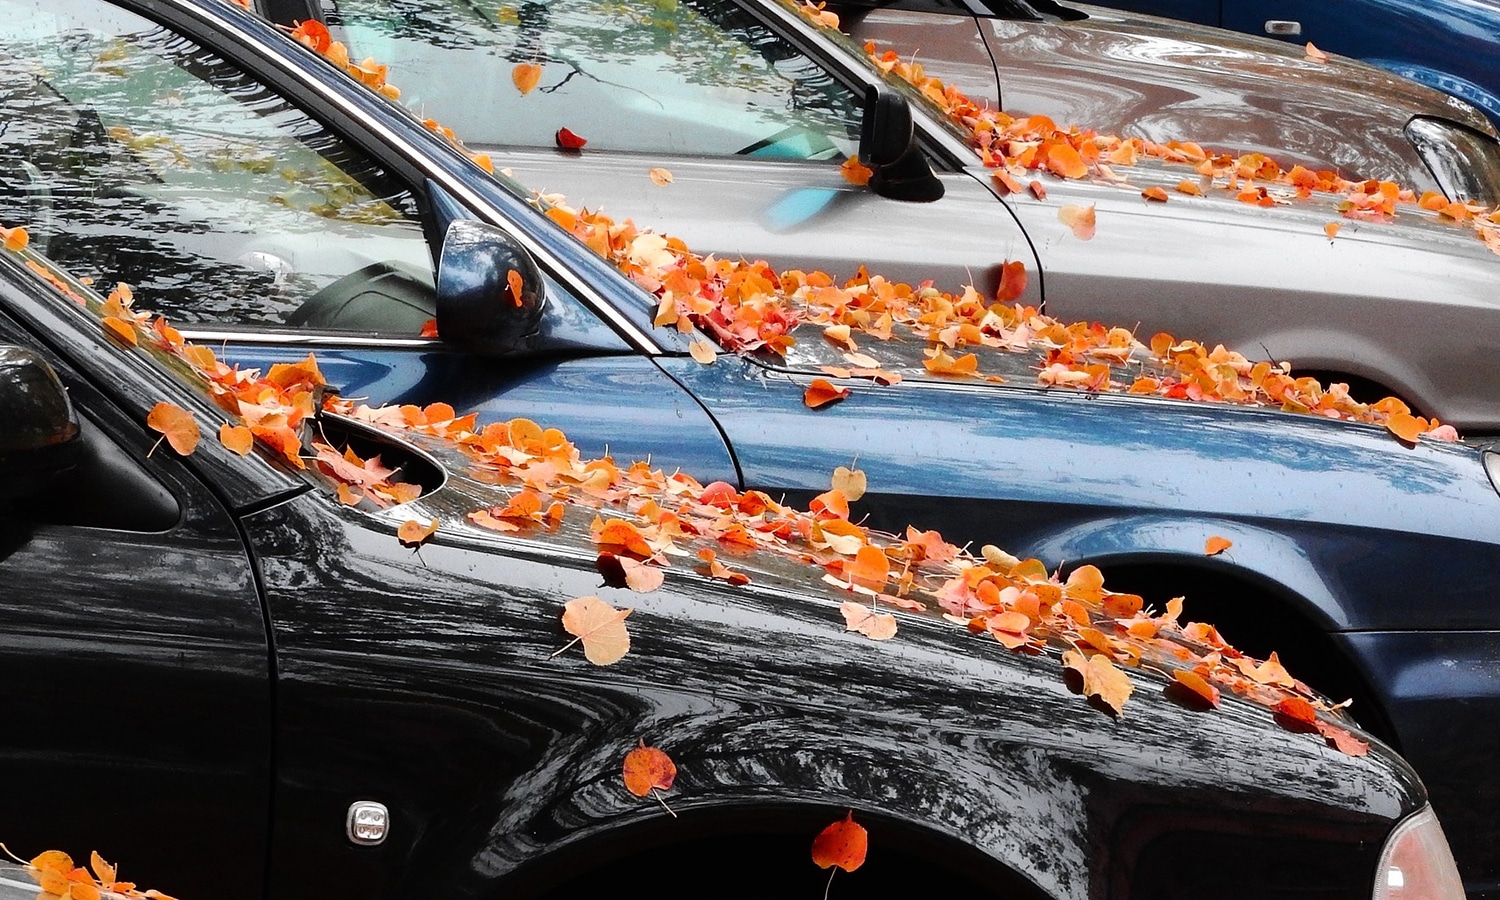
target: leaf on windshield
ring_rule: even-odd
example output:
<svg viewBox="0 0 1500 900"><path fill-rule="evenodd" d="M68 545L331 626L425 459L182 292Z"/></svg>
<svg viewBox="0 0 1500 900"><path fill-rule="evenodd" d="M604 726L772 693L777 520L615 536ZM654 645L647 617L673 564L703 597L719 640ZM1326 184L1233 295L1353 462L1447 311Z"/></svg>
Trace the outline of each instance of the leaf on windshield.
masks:
<svg viewBox="0 0 1500 900"><path fill-rule="evenodd" d="M29 243L29 235L25 227L17 226L10 228L0 227L0 242L7 251L17 252L25 250Z"/></svg>
<svg viewBox="0 0 1500 900"><path fill-rule="evenodd" d="M555 133L555 142L560 149L569 150L581 150L589 141L564 126Z"/></svg>
<svg viewBox="0 0 1500 900"><path fill-rule="evenodd" d="M541 66L533 63L520 63L515 65L512 71L512 81L519 92L523 95L528 94L538 86L543 73Z"/></svg>

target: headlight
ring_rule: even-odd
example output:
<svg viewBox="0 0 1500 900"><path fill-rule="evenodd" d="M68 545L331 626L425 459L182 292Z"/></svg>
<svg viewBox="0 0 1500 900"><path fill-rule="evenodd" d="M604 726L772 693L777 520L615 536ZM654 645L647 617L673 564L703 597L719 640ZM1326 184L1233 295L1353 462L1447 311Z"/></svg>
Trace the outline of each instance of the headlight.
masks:
<svg viewBox="0 0 1500 900"><path fill-rule="evenodd" d="M1415 117L1409 123L1404 130L1443 191L1451 201L1474 202L1488 207L1500 204L1500 143L1493 138L1453 122L1437 118Z"/></svg>
<svg viewBox="0 0 1500 900"><path fill-rule="evenodd" d="M1386 843L1381 857L1373 896L1374 900L1464 900L1463 885L1442 830L1430 807L1425 807L1400 823Z"/></svg>

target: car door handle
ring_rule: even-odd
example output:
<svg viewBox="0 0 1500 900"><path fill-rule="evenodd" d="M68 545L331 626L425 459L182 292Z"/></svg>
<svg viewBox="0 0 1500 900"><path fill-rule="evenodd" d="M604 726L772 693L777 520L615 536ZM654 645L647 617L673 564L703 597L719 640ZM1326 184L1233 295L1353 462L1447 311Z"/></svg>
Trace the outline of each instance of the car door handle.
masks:
<svg viewBox="0 0 1500 900"><path fill-rule="evenodd" d="M1264 27L1265 34L1279 36L1299 36L1302 32L1300 21L1282 20L1266 20Z"/></svg>

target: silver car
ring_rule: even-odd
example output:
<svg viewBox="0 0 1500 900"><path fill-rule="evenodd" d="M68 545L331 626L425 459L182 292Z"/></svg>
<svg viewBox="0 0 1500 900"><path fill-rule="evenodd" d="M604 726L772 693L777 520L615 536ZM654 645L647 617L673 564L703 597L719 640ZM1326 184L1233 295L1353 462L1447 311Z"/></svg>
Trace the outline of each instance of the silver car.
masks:
<svg viewBox="0 0 1500 900"><path fill-rule="evenodd" d="M845 182L838 165L857 151L865 92L882 77L856 45L782 3L720 0L632 5L583 0L483 8L453 0L283 0L269 10L289 22L322 15L355 57L388 63L405 101L452 128L473 147L493 149L524 183L683 238L694 248L849 276L862 264L890 277L994 291L1003 262L1021 260L1034 275L1022 299L1065 319L1087 318L1226 344L1254 358L1291 360L1301 369L1348 382L1366 397L1391 393L1469 433L1500 431L1500 319L1494 308L1500 261L1473 233L1408 204L1389 222L1350 221L1329 194L1258 209L1219 189L1197 198L1172 192L1166 205L1142 200L1141 189L1195 177L1189 168L1154 163L1112 169L1129 183L1041 178L1049 196L1002 195L963 133L936 108L911 95L917 140L943 191L934 203L900 201ZM971 91L1084 126L1159 140L1178 138L1233 152L1268 151L1284 163L1334 168L1343 176L1380 178L1489 205L1499 202L1500 151L1485 119L1461 103L1358 63L1304 59L1284 46L1205 30L1172 32L1154 20L1091 9L1087 18L1056 6L1056 14L1029 18L882 11L845 17L857 38L906 40L900 51ZM1096 237L1080 241L1057 214L1068 205L1095 207ZM511 75L522 64L541 69L535 88L521 94Z"/></svg>

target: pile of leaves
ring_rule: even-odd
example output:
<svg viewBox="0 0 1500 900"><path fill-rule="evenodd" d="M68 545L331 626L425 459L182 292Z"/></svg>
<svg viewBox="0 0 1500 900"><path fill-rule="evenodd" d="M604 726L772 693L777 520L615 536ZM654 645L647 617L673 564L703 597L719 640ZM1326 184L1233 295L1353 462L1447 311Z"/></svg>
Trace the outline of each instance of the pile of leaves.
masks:
<svg viewBox="0 0 1500 900"><path fill-rule="evenodd" d="M134 883L119 880L117 867L108 863L96 852L91 853L89 867L77 866L68 854L57 850L48 850L28 861L17 857L0 843L0 848L20 865L37 883L41 889L38 900L57 898L64 900L174 900L169 896L155 890L140 891Z"/></svg>

